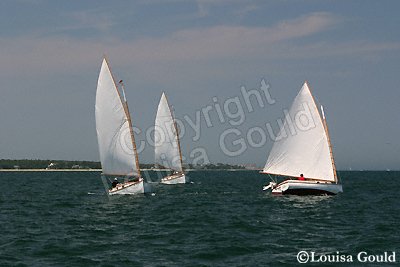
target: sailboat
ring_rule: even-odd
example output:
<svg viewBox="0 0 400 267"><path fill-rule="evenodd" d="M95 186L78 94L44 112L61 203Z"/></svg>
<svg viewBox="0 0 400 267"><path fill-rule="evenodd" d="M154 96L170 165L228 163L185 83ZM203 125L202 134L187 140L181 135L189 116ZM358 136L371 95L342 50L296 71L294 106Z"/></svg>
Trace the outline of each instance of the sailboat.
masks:
<svg viewBox="0 0 400 267"><path fill-rule="evenodd" d="M159 103L155 123L155 160L156 164L164 168L172 170L173 174L165 177L161 179L161 183L166 184L180 184L189 182L188 178L185 174L183 169L181 148L180 145L179 136L176 123L167 100L165 93L163 92Z"/></svg>
<svg viewBox="0 0 400 267"><path fill-rule="evenodd" d="M121 87L119 90L106 59L104 58L102 64L98 80L96 96L95 112L96 122L96 127L102 171L102 177L105 181L110 177L114 178L113 187L107 190L108 195L123 194L132 194L145 193L151 190L149 186L144 180L141 175L131 119L125 94L125 90L122 81L119 83ZM120 89L123 95L121 98Z"/></svg>
<svg viewBox="0 0 400 267"><path fill-rule="evenodd" d="M319 195L334 195L343 191L342 186L339 182L333 156L331 143L323 107L321 105L321 114L318 108L307 82L305 82L295 99L288 113L278 135L269 155L265 166L261 173L278 176L290 177L291 178L280 183L274 180L264 187L263 190L272 190L272 194Z"/></svg>

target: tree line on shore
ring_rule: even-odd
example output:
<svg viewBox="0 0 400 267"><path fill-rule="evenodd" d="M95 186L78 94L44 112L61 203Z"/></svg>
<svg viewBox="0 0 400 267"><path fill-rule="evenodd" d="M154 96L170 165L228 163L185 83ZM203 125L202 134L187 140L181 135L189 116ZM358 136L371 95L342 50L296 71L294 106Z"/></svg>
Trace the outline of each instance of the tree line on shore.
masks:
<svg viewBox="0 0 400 267"><path fill-rule="evenodd" d="M56 160L25 159L0 159L0 169L101 169L101 163L94 161L78 161ZM185 166L186 169L245 169L245 167L241 165L233 165L221 163L214 164L210 163L208 164L199 165L187 164ZM150 169L154 168L154 164L140 164L140 169Z"/></svg>

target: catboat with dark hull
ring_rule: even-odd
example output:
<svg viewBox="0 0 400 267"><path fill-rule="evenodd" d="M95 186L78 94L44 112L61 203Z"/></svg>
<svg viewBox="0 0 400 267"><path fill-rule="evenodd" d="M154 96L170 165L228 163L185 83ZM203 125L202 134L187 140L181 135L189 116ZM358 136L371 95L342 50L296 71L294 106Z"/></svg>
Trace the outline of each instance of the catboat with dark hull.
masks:
<svg viewBox="0 0 400 267"><path fill-rule="evenodd" d="M334 161L329 134L323 107L321 105L321 114L318 108L306 81L295 99L287 115L285 122L278 135L279 139L274 143L265 166L261 173L269 174L273 181L263 187L263 190L271 190L272 194L277 195L293 194L296 195L333 195L343 192L342 186L339 182ZM291 178L279 183L273 179L271 175ZM303 177L299 179L301 173Z"/></svg>
<svg viewBox="0 0 400 267"><path fill-rule="evenodd" d="M272 188L272 194L277 195L287 195L285 194L292 195L335 195L338 193L342 192L342 185L324 181L319 181L307 180L303 181L297 180L286 180L278 184L271 182L271 186L269 188L268 186L264 187L264 190L269 190L267 189Z"/></svg>

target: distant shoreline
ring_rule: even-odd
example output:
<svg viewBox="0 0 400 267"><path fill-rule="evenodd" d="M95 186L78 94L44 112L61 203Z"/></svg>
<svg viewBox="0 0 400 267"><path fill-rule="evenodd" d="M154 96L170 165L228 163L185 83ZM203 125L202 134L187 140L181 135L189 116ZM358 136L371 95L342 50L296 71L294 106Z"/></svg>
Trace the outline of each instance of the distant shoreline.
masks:
<svg viewBox="0 0 400 267"><path fill-rule="evenodd" d="M0 169L0 172L100 172L103 170L99 169Z"/></svg>
<svg viewBox="0 0 400 267"><path fill-rule="evenodd" d="M99 169L0 169L0 172L100 172L103 170ZM186 169L184 170L188 172L191 171L261 171L261 169ZM141 169L141 171L168 171L170 170L160 169Z"/></svg>
<svg viewBox="0 0 400 267"><path fill-rule="evenodd" d="M102 170L100 169L0 169L0 172L102 172ZM186 172L197 171L256 171L258 172L263 170L261 169L185 169ZM337 170L340 172L399 172L400 170ZM145 169L141 169L141 171L169 171L171 170L159 169L153 169L143 168Z"/></svg>
<svg viewBox="0 0 400 267"><path fill-rule="evenodd" d="M0 159L0 170L11 171L15 170L32 171L101 171L101 163L94 161L76 161L60 160L56 160L24 159ZM197 165L187 164L183 166L185 170L193 169L200 170L225 170L230 169L234 170L241 169L258 169L254 164L250 166L238 165L234 165L223 163L210 163L201 165ZM140 169L145 170L156 170L154 164L142 163L140 165Z"/></svg>

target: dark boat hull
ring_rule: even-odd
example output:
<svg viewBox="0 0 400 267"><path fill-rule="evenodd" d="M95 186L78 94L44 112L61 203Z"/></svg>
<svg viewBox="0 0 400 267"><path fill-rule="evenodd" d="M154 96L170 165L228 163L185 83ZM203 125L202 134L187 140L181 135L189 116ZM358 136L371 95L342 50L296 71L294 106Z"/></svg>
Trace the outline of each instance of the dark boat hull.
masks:
<svg viewBox="0 0 400 267"><path fill-rule="evenodd" d="M272 190L272 194L277 195L335 195L339 193L343 192L341 184L331 183L332 182L319 181L311 180L313 181L288 180L279 184Z"/></svg>

